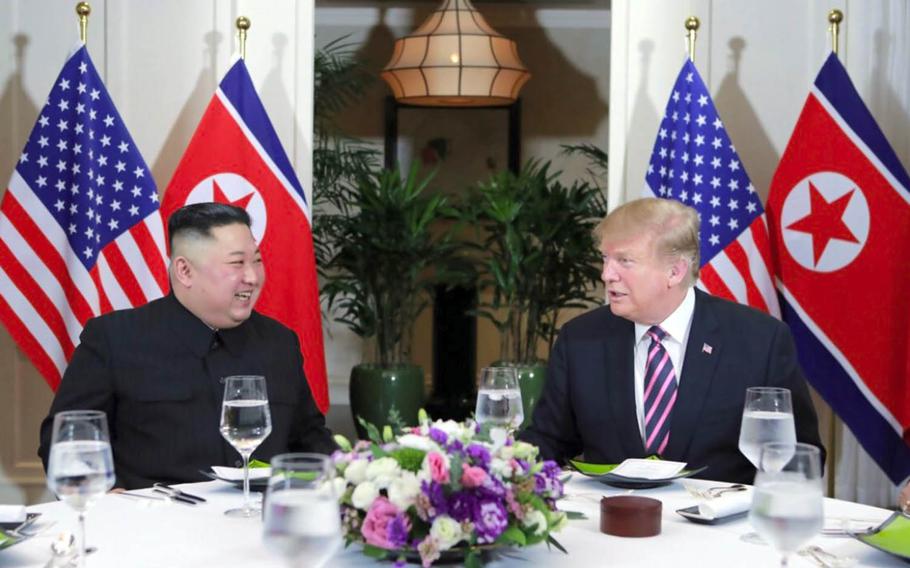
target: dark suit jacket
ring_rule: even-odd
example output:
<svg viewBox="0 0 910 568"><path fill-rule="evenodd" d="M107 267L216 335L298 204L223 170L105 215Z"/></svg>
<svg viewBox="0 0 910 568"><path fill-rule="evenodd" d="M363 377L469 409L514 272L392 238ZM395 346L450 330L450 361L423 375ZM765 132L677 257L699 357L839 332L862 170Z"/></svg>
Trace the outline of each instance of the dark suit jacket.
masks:
<svg viewBox="0 0 910 568"><path fill-rule="evenodd" d="M798 440L821 447L817 419L797 358L791 334L786 325L756 310L696 291L696 300L677 398L672 415L669 442L663 458L687 462L694 467L709 466L699 477L732 482L753 483L755 468L737 449L746 389L751 386L776 386L791 389ZM633 361L634 323L613 314L607 305L580 316L564 326L551 353L545 389L530 425L520 437L539 446L543 457L563 461L583 453L585 460L597 463L618 463L627 458L645 457L636 414ZM711 346L710 353L703 349L704 344Z"/></svg>
<svg viewBox="0 0 910 568"><path fill-rule="evenodd" d="M155 481L178 483L205 480L199 472L213 465L240 465L240 455L221 437L219 428L224 376L244 374L265 375L273 430L252 456L264 460L286 451L312 451L330 454L336 447L313 400L303 370L297 335L281 324L256 312L239 327L220 331L220 341L213 347L213 331L170 295L138 308L114 312L88 321L47 416L41 425L39 454L46 469L51 440L53 418L56 412L75 409L97 409L107 412L118 487L133 488L150 486Z"/></svg>

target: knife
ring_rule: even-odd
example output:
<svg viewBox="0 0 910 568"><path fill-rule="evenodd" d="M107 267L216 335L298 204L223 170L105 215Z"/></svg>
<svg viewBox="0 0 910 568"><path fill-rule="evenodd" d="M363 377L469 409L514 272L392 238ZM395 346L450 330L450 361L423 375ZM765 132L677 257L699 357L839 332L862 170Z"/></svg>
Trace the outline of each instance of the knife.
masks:
<svg viewBox="0 0 910 568"><path fill-rule="evenodd" d="M165 495L169 499L177 501L185 504L192 505L197 505L198 502L190 498L183 496L176 492L171 492L157 487L153 489L153 492Z"/></svg>
<svg viewBox="0 0 910 568"><path fill-rule="evenodd" d="M158 482L154 484L154 488L159 488L165 492L175 496L180 496L194 501L200 503L205 503L208 501L204 498L170 486L164 483Z"/></svg>

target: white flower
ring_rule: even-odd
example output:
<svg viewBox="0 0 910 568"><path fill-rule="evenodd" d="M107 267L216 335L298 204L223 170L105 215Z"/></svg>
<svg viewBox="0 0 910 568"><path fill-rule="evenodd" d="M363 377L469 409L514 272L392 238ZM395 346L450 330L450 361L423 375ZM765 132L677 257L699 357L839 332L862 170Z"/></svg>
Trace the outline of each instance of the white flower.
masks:
<svg viewBox="0 0 910 568"><path fill-rule="evenodd" d="M514 472L512 467L509 461L497 458L493 458L490 463L490 470L496 475L502 479L507 479L511 478Z"/></svg>
<svg viewBox="0 0 910 568"><path fill-rule="evenodd" d="M369 463L365 458L352 461L345 469L344 474L345 479L352 484L357 485L366 480L366 469Z"/></svg>
<svg viewBox="0 0 910 568"><path fill-rule="evenodd" d="M515 456L515 448L512 446L504 446L499 448L495 455L504 460L512 460Z"/></svg>
<svg viewBox="0 0 910 568"><path fill-rule="evenodd" d="M531 461L535 459L537 454L537 448L531 444L521 441L517 441L512 445L514 456L515 458L527 461Z"/></svg>
<svg viewBox="0 0 910 568"><path fill-rule="evenodd" d="M384 489L388 487L394 479L398 478L400 471L400 467L398 463L394 458L388 457L382 457L371 462L367 467L365 473L367 480L371 481L380 489Z"/></svg>
<svg viewBox="0 0 910 568"><path fill-rule="evenodd" d="M421 490L420 483L416 475L410 472L404 472L401 477L392 481L387 490L389 501L400 510L404 511L414 504Z"/></svg>
<svg viewBox="0 0 910 568"><path fill-rule="evenodd" d="M340 498L344 493L346 489L347 485L346 480L340 477L334 477L332 480L332 488L334 495L336 499Z"/></svg>
<svg viewBox="0 0 910 568"><path fill-rule="evenodd" d="M547 529L547 520L545 515L540 510L535 509L527 513L526 513L521 521L522 526L529 528L534 527L534 535L542 535Z"/></svg>
<svg viewBox="0 0 910 568"><path fill-rule="evenodd" d="M398 445L402 447L406 447L421 450L427 452L440 449L438 445L430 439L426 437L413 434L406 434L399 437L397 441Z"/></svg>
<svg viewBox="0 0 910 568"><path fill-rule="evenodd" d="M355 488L351 498L353 506L362 510L367 510L372 504L379 494L377 487L369 481L364 481Z"/></svg>
<svg viewBox="0 0 910 568"><path fill-rule="evenodd" d="M452 518L446 515L441 515L434 520L429 534L437 541L439 550L445 550L449 549L465 538L460 524Z"/></svg>

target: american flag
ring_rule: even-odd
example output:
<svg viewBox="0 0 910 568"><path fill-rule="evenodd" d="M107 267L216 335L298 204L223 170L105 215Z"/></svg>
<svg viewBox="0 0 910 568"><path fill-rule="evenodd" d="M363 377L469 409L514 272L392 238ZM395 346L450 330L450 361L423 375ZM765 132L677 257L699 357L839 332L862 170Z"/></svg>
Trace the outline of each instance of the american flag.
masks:
<svg viewBox="0 0 910 568"><path fill-rule="evenodd" d="M770 274L771 260L767 225L762 204L723 125L705 85L693 63L687 59L678 76L661 122L646 174L647 192L660 197L676 199L696 209L701 221L700 244L701 266L700 286L712 294L730 299L780 317L779 305Z"/></svg>
<svg viewBox="0 0 910 568"><path fill-rule="evenodd" d="M113 310L138 306L162 295L167 288L164 234L155 183L109 96L84 46L72 53L57 78L15 168L0 207L0 317L15 341L55 390L88 318Z"/></svg>

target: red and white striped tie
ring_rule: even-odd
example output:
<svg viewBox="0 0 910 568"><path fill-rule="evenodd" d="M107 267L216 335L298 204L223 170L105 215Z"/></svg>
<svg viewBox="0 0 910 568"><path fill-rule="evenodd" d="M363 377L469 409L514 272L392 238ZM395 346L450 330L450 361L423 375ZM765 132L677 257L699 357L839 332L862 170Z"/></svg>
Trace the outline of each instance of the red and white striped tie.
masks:
<svg viewBox="0 0 910 568"><path fill-rule="evenodd" d="M658 326L652 326L647 332L651 339L645 372L644 393L644 413L645 449L648 454L663 454L670 436L670 421L677 394L677 385L676 374L668 353L660 341L668 334Z"/></svg>

